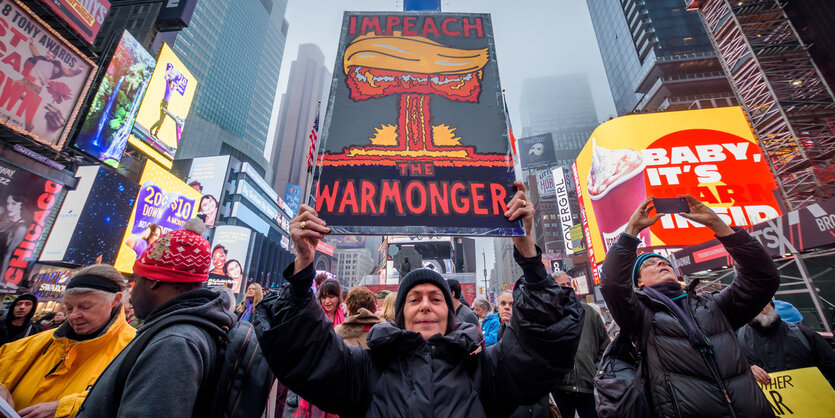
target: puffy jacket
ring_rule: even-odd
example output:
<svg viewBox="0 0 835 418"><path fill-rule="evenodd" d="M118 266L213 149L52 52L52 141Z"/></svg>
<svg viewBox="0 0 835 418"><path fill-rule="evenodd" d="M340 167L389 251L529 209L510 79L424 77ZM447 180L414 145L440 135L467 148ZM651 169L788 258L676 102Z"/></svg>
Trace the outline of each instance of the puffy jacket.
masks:
<svg viewBox="0 0 835 418"><path fill-rule="evenodd" d="M335 327L335 331L343 340L348 346L358 346L367 349L367 336L372 326L384 321L365 308L361 308L358 314L348 316L343 323Z"/></svg>
<svg viewBox="0 0 835 418"><path fill-rule="evenodd" d="M571 289L563 288L547 277L539 250L535 257L525 258L515 255L525 274L517 283L514 290L514 312L509 329L498 344L471 355L480 346L481 336L478 327L456 321L453 331L424 340L421 334L396 327L388 322L375 325L368 335L369 350L346 346L333 331L309 289L315 273L312 265L289 277L278 293L267 297L256 308L255 323L262 349L278 379L296 393L326 411L345 417L462 417L507 416L518 404L531 404L545 396L555 383L557 374L570 369L582 325L583 311ZM284 276L294 270L291 264Z"/></svg>
<svg viewBox="0 0 835 418"><path fill-rule="evenodd" d="M589 304L582 303L585 313L583 330L575 357L573 370L563 376L556 389L561 391L590 394L594 393L593 380L597 372L597 367L602 356L610 341L601 317Z"/></svg>
<svg viewBox="0 0 835 418"><path fill-rule="evenodd" d="M25 294L16 297L10 305L6 316L0 320L0 347L4 344L42 332L44 330L38 322L32 320L37 306L37 300L32 294ZM21 327L14 327L12 324L14 307L20 301L26 299L34 302L32 308L25 318Z"/></svg>
<svg viewBox="0 0 835 418"><path fill-rule="evenodd" d="M157 416L190 418L194 409L198 391L216 363L217 353L217 339L202 328L189 324L175 324L158 332L151 340L136 360L125 383L121 398L115 398L114 384L125 353L116 357L92 389L79 411L78 417L152 417ZM146 319L145 325L137 331L139 335L153 323L171 315L195 315L209 320L221 327L231 327L236 321L236 315L229 309L230 301L226 292L216 292L205 289L198 289L181 294L151 312Z"/></svg>
<svg viewBox="0 0 835 418"><path fill-rule="evenodd" d="M754 323L747 325L740 331L743 337L741 341L749 363L759 366L769 373L808 367L817 367L828 380L831 385L835 385L835 352L825 339L817 333L801 325L796 326L802 335L798 335L789 329L789 324L779 319L771 325L764 328ZM805 338L811 350L807 350L800 338Z"/></svg>
<svg viewBox="0 0 835 418"><path fill-rule="evenodd" d="M658 417L770 417L774 414L756 382L738 342L735 330L747 323L762 310L776 291L780 277L775 265L761 245L740 228L734 228L736 233L718 238L735 261L736 276L731 285L717 293L696 293L697 279L686 288L688 294L684 307L713 345L714 361L704 356L691 345L688 331L663 302L652 299L643 292L634 290L631 281L631 272L637 257L636 250L640 240L623 233L607 254L603 267L601 290L608 307L624 333L638 339L646 335L647 342L645 360L648 373L647 389L653 409ZM645 318L651 321L648 330L643 327Z"/></svg>
<svg viewBox="0 0 835 418"><path fill-rule="evenodd" d="M496 343L498 339L498 331L501 326L498 313L492 313L485 318L481 326L481 330L484 336L486 346L490 346Z"/></svg>
<svg viewBox="0 0 835 418"><path fill-rule="evenodd" d="M74 416L87 395L88 390L107 366L134 337L136 332L125 320L124 311L120 310L119 314L111 321L100 335L92 339L77 342L67 338L70 324L66 320L60 327L13 342L0 347L0 383L11 391L17 410L39 403L59 401L55 417L70 417Z"/></svg>

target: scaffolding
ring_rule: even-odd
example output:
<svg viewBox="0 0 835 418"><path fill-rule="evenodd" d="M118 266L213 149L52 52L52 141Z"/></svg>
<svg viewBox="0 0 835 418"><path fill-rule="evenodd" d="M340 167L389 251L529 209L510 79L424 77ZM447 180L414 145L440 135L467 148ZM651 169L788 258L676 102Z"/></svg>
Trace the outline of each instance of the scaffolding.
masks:
<svg viewBox="0 0 835 418"><path fill-rule="evenodd" d="M835 95L809 54L803 41L785 12L785 0L690 0L688 9L698 9L703 22L736 94L746 111L753 129L769 161L787 210L799 209L813 202L827 199L835 196L835 162Z"/></svg>

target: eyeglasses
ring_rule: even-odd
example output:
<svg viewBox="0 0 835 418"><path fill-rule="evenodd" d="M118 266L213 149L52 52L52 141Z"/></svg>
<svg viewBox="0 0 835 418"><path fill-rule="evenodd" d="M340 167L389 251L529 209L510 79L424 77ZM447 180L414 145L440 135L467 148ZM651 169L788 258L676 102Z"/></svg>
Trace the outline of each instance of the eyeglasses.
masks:
<svg viewBox="0 0 835 418"><path fill-rule="evenodd" d="M662 258L658 257L650 257L642 262L640 269L642 269L646 267L650 267L658 265L659 263L663 263L665 266L672 267L672 265L666 260Z"/></svg>

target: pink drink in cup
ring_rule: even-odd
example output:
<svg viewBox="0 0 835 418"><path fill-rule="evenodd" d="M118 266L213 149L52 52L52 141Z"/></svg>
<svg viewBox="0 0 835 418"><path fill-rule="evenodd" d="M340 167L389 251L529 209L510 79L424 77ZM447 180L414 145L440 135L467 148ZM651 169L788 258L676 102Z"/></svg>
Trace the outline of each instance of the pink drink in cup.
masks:
<svg viewBox="0 0 835 418"><path fill-rule="evenodd" d="M630 149L610 150L597 146L593 137L593 148L592 165L588 179L588 190L598 227L606 252L616 242L618 237L624 230L633 212L646 198L646 189L644 173L645 165L640 152ZM648 246L650 242L649 228L638 234L643 246Z"/></svg>

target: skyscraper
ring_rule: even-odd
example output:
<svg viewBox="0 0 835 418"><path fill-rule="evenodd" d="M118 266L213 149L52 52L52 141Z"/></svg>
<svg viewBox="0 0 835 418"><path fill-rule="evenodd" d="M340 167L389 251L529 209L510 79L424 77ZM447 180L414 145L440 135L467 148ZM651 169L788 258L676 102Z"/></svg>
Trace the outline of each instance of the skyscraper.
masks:
<svg viewBox="0 0 835 418"><path fill-rule="evenodd" d="M174 51L194 75L200 84L185 126L176 158L182 159L221 154L230 154L253 165L264 177L269 177L269 167L263 155L269 127L276 86L289 24L284 18L288 0L200 0L196 5L190 25L179 33L159 34L155 46L161 41L170 43Z"/></svg>
<svg viewBox="0 0 835 418"><path fill-rule="evenodd" d="M320 100L325 102L330 79L330 74L324 64L324 55L316 44L301 44L299 48L297 58L291 63L287 89L281 100L277 125L270 162L274 171L273 184L274 190L283 196L287 184L299 185L302 191L306 190L307 182L307 155L310 143L309 136L315 120L320 111ZM320 116L320 126L325 116Z"/></svg>
<svg viewBox="0 0 835 418"><path fill-rule="evenodd" d="M632 0L610 1L586 0L618 115L624 115L637 111L681 110L695 108L707 108L736 105L737 100L723 71L708 37L697 15L687 12L682 0Z"/></svg>

